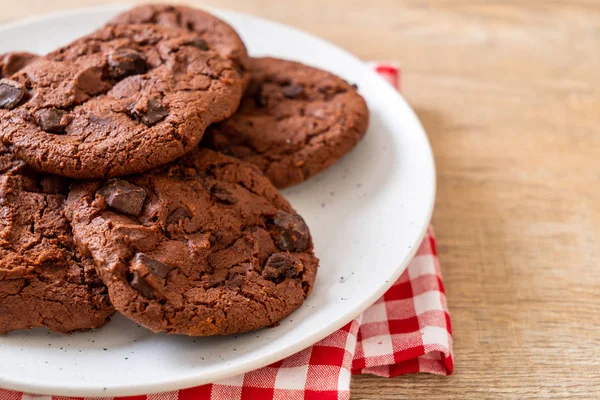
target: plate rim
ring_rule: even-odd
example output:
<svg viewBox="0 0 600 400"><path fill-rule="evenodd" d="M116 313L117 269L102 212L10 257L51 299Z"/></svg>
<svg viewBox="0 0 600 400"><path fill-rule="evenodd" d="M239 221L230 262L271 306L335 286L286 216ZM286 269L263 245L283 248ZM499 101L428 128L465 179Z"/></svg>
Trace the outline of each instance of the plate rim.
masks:
<svg viewBox="0 0 600 400"><path fill-rule="evenodd" d="M226 375L206 378L199 375L170 380L169 383L118 385L107 388L100 388L88 386L72 386L68 387L49 384L40 384L23 381L8 380L0 377L2 388L45 395L72 396L126 396L157 393L184 389L224 379L258 369L296 353L314 344L338 330L361 314L388 290L406 269L409 263L414 257L428 229L434 209L437 189L437 176L433 152L426 132L416 113L400 92L390 87L394 94L401 101L420 127L426 144L426 153L431 169L431 184L428 190L430 194L426 217L406 256L399 264L383 285L364 299L358 306L345 314L337 317L324 329L295 342L291 345L260 358L230 368ZM82 14L112 11L116 12L125 10L139 4L122 3L120 4L108 4L85 7L69 8L33 16L0 25L0 34L8 30L63 17L75 16ZM261 23L266 23L301 34L326 45L334 47L340 52L363 66L365 71L383 81L383 79L370 69L366 63L348 51L335 44L304 30L264 17L223 8L199 6L203 10L216 13L222 13L251 18Z"/></svg>

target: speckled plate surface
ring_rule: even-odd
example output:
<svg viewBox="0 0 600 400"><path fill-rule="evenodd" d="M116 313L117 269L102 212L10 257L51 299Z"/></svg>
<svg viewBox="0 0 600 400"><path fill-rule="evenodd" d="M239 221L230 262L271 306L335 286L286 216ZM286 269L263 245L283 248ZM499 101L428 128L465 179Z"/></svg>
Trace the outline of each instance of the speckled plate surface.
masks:
<svg viewBox="0 0 600 400"><path fill-rule="evenodd" d="M173 390L216 381L263 366L292 354L325 337L355 317L378 298L404 270L422 238L431 216L435 193L435 173L432 155L425 133L415 114L397 93L358 59L327 42L289 27L252 16L216 10L211 10L235 27L244 39L252 55L270 55L296 60L331 71L358 85L371 110L371 123L366 138L353 152L327 171L304 183L283 191L310 226L321 265L314 291L303 306L277 327L237 336L209 338L194 338L154 334L117 315L110 324L96 331L67 335L54 334L41 329L0 336L0 387L36 393L77 396L103 396L130 395ZM119 5L61 13L0 27L0 51L23 50L44 53L94 29L125 8Z"/></svg>

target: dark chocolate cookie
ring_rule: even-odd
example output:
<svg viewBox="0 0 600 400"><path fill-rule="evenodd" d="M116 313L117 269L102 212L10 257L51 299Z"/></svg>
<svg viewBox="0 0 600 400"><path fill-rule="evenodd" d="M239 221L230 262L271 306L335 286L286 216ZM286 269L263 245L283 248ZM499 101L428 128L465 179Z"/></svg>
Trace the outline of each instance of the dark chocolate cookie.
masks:
<svg viewBox="0 0 600 400"><path fill-rule="evenodd" d="M241 68L246 69L248 64L248 56L246 47L236 31L228 24L213 15L203 11L182 5L156 4L140 5L120 14L109 22L109 24L129 24L150 23L171 28L181 28L200 35L205 41L207 47L215 50L224 57L234 60Z"/></svg>
<svg viewBox="0 0 600 400"><path fill-rule="evenodd" d="M38 55L26 52L8 52L0 55L0 79L9 77L40 57Z"/></svg>
<svg viewBox="0 0 600 400"><path fill-rule="evenodd" d="M100 327L107 323L114 310L109 300L107 288L97 276L92 259L81 255L76 248L70 227L64 215L64 203L68 186L65 178L35 174L22 162L15 159L5 147L0 144L0 335L15 330L42 327L64 333Z"/></svg>
<svg viewBox="0 0 600 400"><path fill-rule="evenodd" d="M208 129L201 145L224 152L254 164L259 167L277 187L282 188L301 182L326 169L351 150L363 137L367 128L369 116L366 104L355 88L340 78L330 73L295 62L271 58L250 59L251 85L237 112L230 118Z"/></svg>
<svg viewBox="0 0 600 400"><path fill-rule="evenodd" d="M99 182L80 183L72 187L67 204L68 212L79 247L93 256L99 276L108 286L110 298L116 309L129 318L154 331L200 336L243 332L274 324L299 307L311 290L317 272L318 260L314 255L311 237L305 222L255 166L207 149L199 149L175 163L141 175Z"/></svg>
<svg viewBox="0 0 600 400"><path fill-rule="evenodd" d="M232 61L221 57L218 52L207 48L197 36L178 29L163 28L155 25L117 25L105 27L41 58L11 77L0 81L0 139L19 157L38 170L78 178L100 178L140 172L173 160L193 148L200 140L207 126L232 114L238 106L242 91L242 80Z"/></svg>

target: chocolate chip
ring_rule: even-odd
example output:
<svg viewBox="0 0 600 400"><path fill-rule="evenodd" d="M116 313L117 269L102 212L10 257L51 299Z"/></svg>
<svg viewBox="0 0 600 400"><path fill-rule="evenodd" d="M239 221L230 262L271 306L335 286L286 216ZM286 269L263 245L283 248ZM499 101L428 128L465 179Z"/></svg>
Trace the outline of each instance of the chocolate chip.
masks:
<svg viewBox="0 0 600 400"><path fill-rule="evenodd" d="M142 264L146 266L149 271L156 277L163 279L168 275L169 269L168 265L157 260L151 257L150 257L143 253L137 253L134 257L134 265L138 264Z"/></svg>
<svg viewBox="0 0 600 400"><path fill-rule="evenodd" d="M145 73L147 69L146 61L141 53L133 49L122 48L124 49L117 49L110 54L108 58L108 64L110 68L110 72L111 76L118 78Z"/></svg>
<svg viewBox="0 0 600 400"><path fill-rule="evenodd" d="M154 124L158 122L164 118L168 115L168 111L162 105L159 101L154 98L150 98L145 105L145 107L140 107L136 106L132 112L132 114L141 120L145 124L149 126Z"/></svg>
<svg viewBox="0 0 600 400"><path fill-rule="evenodd" d="M308 248L310 235L309 230L303 218L298 214L293 215L283 211L278 211L273 220L275 225L278 229L279 238L277 244L280 249L291 251L303 251Z"/></svg>
<svg viewBox="0 0 600 400"><path fill-rule="evenodd" d="M130 282L131 286L136 290L143 296L150 299L154 299L153 291L151 287L145 279L145 278L140 275L137 271L134 271L132 280Z"/></svg>
<svg viewBox="0 0 600 400"><path fill-rule="evenodd" d="M278 283L286 277L293 277L297 275L301 268L301 264L290 255L285 253L275 253L268 258L263 268L262 275L267 279L274 281Z"/></svg>
<svg viewBox="0 0 600 400"><path fill-rule="evenodd" d="M109 181L96 192L97 195L104 197L108 206L122 213L134 216L138 216L142 209L146 195L146 191L142 188L120 179L116 179Z"/></svg>
<svg viewBox="0 0 600 400"><path fill-rule="evenodd" d="M209 48L208 44L204 39L200 38L195 38L186 43L189 45L204 51L209 50Z"/></svg>
<svg viewBox="0 0 600 400"><path fill-rule="evenodd" d="M351 87L356 90L358 90L358 85L353 83L352 85L351 83Z"/></svg>
<svg viewBox="0 0 600 400"><path fill-rule="evenodd" d="M214 186L211 191L212 195L221 201L232 204L236 202L237 202L237 198L226 188L217 186Z"/></svg>
<svg viewBox="0 0 600 400"><path fill-rule="evenodd" d="M282 87L281 90L283 95L287 98L288 98L292 99L297 97L304 92L303 87L299 85L289 84L287 85Z"/></svg>
<svg viewBox="0 0 600 400"><path fill-rule="evenodd" d="M26 90L24 86L18 82L8 79L0 79L0 108L6 109L10 109L16 106L23 98L26 92Z"/></svg>
<svg viewBox="0 0 600 400"><path fill-rule="evenodd" d="M71 118L64 111L53 108L46 108L37 111L35 115L37 125L46 132L53 133L62 133L65 126L69 123Z"/></svg>
<svg viewBox="0 0 600 400"><path fill-rule="evenodd" d="M181 221L182 221L187 218L191 219L193 215L192 214L187 208L183 207L180 207L176 209L167 217L166 221L167 225L176 225Z"/></svg>

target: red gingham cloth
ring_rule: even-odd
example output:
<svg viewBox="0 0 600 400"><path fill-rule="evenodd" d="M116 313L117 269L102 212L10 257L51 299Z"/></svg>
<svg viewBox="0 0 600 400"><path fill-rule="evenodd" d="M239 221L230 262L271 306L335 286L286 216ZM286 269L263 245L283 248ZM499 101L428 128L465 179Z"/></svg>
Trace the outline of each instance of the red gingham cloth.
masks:
<svg viewBox="0 0 600 400"><path fill-rule="evenodd" d="M407 269L388 291L359 317L321 341L285 359L260 369L215 383L177 391L115 399L142 400L287 400L348 400L351 375L367 373L389 378L406 373L425 372L444 375L451 375L453 367L451 325L435 245L434 230L430 227L414 258ZM68 400L70 398L33 395L0 389L0 400ZM372 63L373 68L395 87L399 86L399 69L391 64Z"/></svg>

